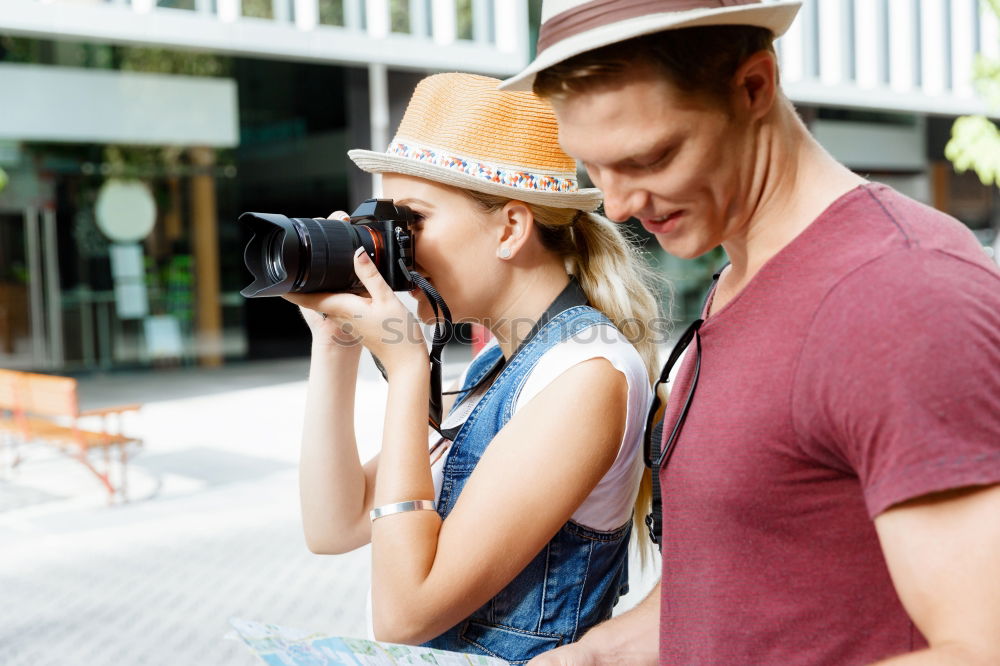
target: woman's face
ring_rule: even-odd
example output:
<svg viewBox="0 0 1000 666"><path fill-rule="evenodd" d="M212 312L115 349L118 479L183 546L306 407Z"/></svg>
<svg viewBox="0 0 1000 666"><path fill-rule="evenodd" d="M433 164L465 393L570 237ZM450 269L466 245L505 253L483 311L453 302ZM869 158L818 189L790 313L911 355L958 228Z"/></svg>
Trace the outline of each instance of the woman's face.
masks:
<svg viewBox="0 0 1000 666"><path fill-rule="evenodd" d="M501 285L500 259L496 255L503 230L502 213L486 213L477 203L456 189L419 178L397 174L383 174L383 196L394 200L395 205L405 205L413 211L415 222L412 226L415 238L415 269L434 285L448 306L455 321L483 320ZM417 288L413 293L418 302L418 316L425 322L433 321L433 311L424 293Z"/></svg>

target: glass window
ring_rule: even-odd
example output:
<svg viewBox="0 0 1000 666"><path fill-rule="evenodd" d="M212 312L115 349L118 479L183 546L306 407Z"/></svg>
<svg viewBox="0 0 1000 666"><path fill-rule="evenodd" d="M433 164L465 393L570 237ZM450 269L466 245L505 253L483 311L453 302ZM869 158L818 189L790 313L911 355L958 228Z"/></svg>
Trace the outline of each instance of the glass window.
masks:
<svg viewBox="0 0 1000 666"><path fill-rule="evenodd" d="M343 0L318 0L319 24L326 25L345 26L344 5Z"/></svg>

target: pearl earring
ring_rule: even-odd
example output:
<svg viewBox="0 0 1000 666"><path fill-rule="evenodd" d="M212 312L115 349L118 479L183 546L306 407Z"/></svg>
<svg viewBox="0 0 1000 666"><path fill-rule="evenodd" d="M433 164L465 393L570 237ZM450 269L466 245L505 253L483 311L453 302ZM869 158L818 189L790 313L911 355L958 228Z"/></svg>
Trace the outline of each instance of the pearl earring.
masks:
<svg viewBox="0 0 1000 666"><path fill-rule="evenodd" d="M498 256L503 259L509 259L511 256L511 250L506 247L501 247L498 253Z"/></svg>

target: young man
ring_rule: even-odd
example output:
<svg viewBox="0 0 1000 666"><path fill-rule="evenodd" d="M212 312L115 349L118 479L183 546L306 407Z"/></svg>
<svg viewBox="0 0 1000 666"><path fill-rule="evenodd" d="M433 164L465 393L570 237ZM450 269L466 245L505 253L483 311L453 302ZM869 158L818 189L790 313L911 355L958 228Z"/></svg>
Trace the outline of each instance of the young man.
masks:
<svg viewBox="0 0 1000 666"><path fill-rule="evenodd" d="M780 90L772 39L788 28L798 2L759 3L753 0L546 0L537 60L505 86L534 89L553 102L565 151L582 162L605 195L605 213L614 220L639 219L669 253L693 258L721 244L729 257L672 389L663 428L674 447L659 471L663 495L663 585L634 610L597 627L576 644L547 653L532 664L656 663L727 664L1000 664L1000 273L961 223L848 171L816 144Z"/></svg>

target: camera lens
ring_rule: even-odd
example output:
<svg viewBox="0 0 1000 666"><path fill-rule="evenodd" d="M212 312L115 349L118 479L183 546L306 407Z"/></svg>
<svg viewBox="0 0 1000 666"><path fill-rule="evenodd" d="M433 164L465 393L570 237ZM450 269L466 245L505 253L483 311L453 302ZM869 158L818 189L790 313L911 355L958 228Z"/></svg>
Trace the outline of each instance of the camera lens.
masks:
<svg viewBox="0 0 1000 666"><path fill-rule="evenodd" d="M240 293L247 297L274 296L292 292L328 292L347 291L356 286L352 253L363 244L370 253L375 249L370 234L359 234L353 224L338 220L317 220L309 218L289 218L278 214L244 213L239 220L254 232L244 252L246 266L254 276L254 282Z"/></svg>
<svg viewBox="0 0 1000 666"><path fill-rule="evenodd" d="M275 231L271 233L265 246L265 250L262 262L266 268L269 279L274 282L280 282L286 277L287 273L285 270L281 255L280 246L282 235L280 231Z"/></svg>
<svg viewBox="0 0 1000 666"><path fill-rule="evenodd" d="M282 215L263 213L243 213L238 222L253 232L244 252L245 264L254 277L253 283L240 292L245 297L277 296L292 292L340 292L361 289L354 270L354 251L363 246L393 290L405 290L411 287L407 270L413 263L413 241L406 228L412 220L412 212L405 206L394 206L391 200L368 199L356 209L350 221L306 218L290 218Z"/></svg>

